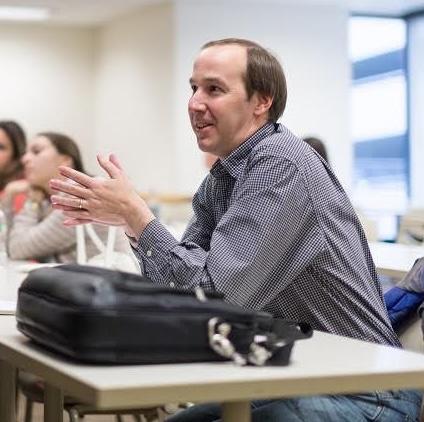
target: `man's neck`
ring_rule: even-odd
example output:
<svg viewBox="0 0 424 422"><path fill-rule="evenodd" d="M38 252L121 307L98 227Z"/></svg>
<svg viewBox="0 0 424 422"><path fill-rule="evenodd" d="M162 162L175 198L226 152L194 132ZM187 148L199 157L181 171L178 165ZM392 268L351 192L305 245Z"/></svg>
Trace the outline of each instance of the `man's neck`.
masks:
<svg viewBox="0 0 424 422"><path fill-rule="evenodd" d="M241 145L268 122L266 119L262 119L252 122L251 124L244 132L243 130L243 135L241 135L237 141L231 144L231 149L221 156L218 158L223 159L224 159L229 155L236 149Z"/></svg>

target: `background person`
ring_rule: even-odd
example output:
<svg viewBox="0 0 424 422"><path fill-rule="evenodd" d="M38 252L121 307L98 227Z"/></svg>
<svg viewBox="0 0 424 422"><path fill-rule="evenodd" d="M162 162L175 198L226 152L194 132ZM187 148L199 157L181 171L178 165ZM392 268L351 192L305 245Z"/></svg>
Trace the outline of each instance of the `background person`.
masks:
<svg viewBox="0 0 424 422"><path fill-rule="evenodd" d="M52 188L73 196L53 195L52 200L55 207L63 210L68 217L65 223L71 225L92 220L126 226L134 249L145 273L154 283L192 289L197 286L223 292L227 301L252 309L267 311L277 317L309 322L314 329L392 346L401 346L389 321L377 275L363 231L350 202L330 167L308 146L277 121L284 111L287 95L285 78L281 66L274 56L257 44L246 40L228 39L206 43L194 63L190 84L193 91L187 108L200 150L216 155L219 159L201 184L193 199L194 216L180 241L176 240L154 216L132 186L115 156L97 158L111 178L101 181L61 166L61 174L74 180L79 186L59 180L51 180ZM390 422L417 418L421 401L420 392L378 392L346 396L324 396L252 402L253 421L341 421L366 420L368 412L378 415L378 420ZM217 421L220 417L220 407L212 405L197 405L176 415L169 421Z"/></svg>
<svg viewBox="0 0 424 422"><path fill-rule="evenodd" d="M327 150L323 141L318 138L314 137L306 137L302 139L315 150L325 161L329 162Z"/></svg>
<svg viewBox="0 0 424 422"><path fill-rule="evenodd" d="M35 259L42 261L76 262L76 237L75 228L63 226L64 217L62 213L51 208L49 180L54 177L59 177L58 169L59 165L66 165L84 173L84 169L79 149L75 142L67 136L59 133L45 132L37 135L29 145L27 151L22 157L26 179L26 185L21 184L22 190L26 192L27 198L22 211L14 217L8 239L8 249L10 258L18 260ZM115 249L119 251L128 251L128 245L122 230L117 237ZM99 251L88 236L86 237L87 253L88 258L97 255ZM95 229L101 239L105 243L108 227L96 225Z"/></svg>
<svg viewBox="0 0 424 422"><path fill-rule="evenodd" d="M23 167L21 159L26 149L26 138L24 130L17 122L9 120L0 121L0 200L2 208L8 213L16 213L21 209L26 197L21 193L20 182L23 178Z"/></svg>

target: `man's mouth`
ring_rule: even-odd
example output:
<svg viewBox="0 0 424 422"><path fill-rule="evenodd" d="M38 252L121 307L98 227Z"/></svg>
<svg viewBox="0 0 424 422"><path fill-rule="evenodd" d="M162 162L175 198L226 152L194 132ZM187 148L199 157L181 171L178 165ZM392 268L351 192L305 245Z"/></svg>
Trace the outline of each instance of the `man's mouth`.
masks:
<svg viewBox="0 0 424 422"><path fill-rule="evenodd" d="M197 130L201 130L207 127L213 126L212 125L211 123L203 122L195 122L195 129Z"/></svg>

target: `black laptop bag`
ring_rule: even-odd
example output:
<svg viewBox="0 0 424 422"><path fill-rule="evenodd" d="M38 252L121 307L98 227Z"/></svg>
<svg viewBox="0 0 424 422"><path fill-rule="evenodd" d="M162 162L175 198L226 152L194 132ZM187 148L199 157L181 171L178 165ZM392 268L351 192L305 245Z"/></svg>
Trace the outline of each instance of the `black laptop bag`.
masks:
<svg viewBox="0 0 424 422"><path fill-rule="evenodd" d="M138 275L88 266L72 265L63 265L58 267L39 269L31 272L23 282L19 290L16 318L19 330L39 345L82 362L112 364L144 364L231 360L239 364L265 364L284 365L288 363L294 340L311 336L310 327L304 324L293 324L272 318L270 314L248 310L225 302L221 294L200 289L193 291L156 285L146 278Z"/></svg>

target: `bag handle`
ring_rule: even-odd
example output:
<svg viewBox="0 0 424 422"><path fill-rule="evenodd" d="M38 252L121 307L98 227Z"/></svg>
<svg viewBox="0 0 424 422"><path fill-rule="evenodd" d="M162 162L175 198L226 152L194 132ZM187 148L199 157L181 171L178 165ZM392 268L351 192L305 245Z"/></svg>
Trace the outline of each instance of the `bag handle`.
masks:
<svg viewBox="0 0 424 422"><path fill-rule="evenodd" d="M208 321L208 330L209 344L214 351L221 356L232 360L236 365L243 366L249 364L257 366L272 365L286 365L290 356L290 352L295 340L310 338L313 331L311 327L308 323L290 323L284 320L277 318L273 319L273 324L270 331L263 332L255 335L253 341L250 345L249 352L244 354L237 351L235 345L229 340L229 335L231 331L231 325L227 322L215 316Z"/></svg>

